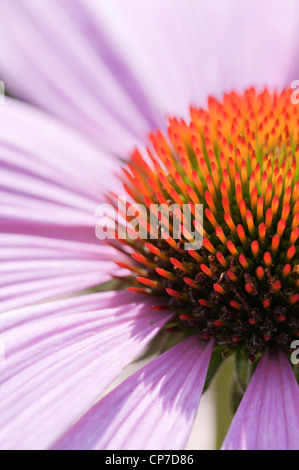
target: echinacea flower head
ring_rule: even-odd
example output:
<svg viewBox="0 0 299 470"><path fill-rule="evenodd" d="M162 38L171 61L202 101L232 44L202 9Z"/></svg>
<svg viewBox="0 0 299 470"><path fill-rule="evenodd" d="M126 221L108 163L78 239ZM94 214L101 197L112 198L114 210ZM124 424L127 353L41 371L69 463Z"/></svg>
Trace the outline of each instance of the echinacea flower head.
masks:
<svg viewBox="0 0 299 470"><path fill-rule="evenodd" d="M298 132L299 117L297 107L292 104L290 89L276 94L266 90L260 94L253 87L240 94L233 92L224 96L220 101L210 97L207 110L192 107L190 123L180 119L170 119L167 137L160 132L150 135L154 151L148 150L149 166L138 151L134 152L125 172L125 187L129 196L138 204L146 203L149 209L157 204L176 205L176 211L172 213L170 235L163 232L163 214L159 213L159 228L151 225L150 218L139 221L147 228L148 238L128 241L134 251L132 258L139 263L132 265L133 277L146 289L133 289L159 295L177 314L171 330L199 331L203 338L215 338L216 344L223 347L223 355L228 355L235 349L243 349L252 362L268 346L277 346L289 353L291 343L299 334L298 304L299 300L299 268L298 249L299 225ZM199 249L185 249L185 244L194 237L184 224L185 219L180 208L188 204L193 220L193 229L200 231L203 227L203 246ZM181 225L182 239L175 240L173 234L176 217ZM202 226L196 217L197 203L204 206ZM155 228L161 233L158 239L149 240Z"/></svg>
<svg viewBox="0 0 299 470"><path fill-rule="evenodd" d="M299 449L299 395L296 369L290 358L299 329L299 108L293 101L289 83L295 78L297 49L294 39L297 30L298 2L273 1L147 0L106 1L96 0L1 0L0 77L10 94L45 110L41 111L7 96L0 108L0 273L0 447L6 449L182 449L186 446L202 394L227 356L235 356L237 395L234 417L222 449ZM109 203L113 210L105 236L97 238L97 206ZM145 356L149 362L124 381L107 391L128 364Z"/></svg>

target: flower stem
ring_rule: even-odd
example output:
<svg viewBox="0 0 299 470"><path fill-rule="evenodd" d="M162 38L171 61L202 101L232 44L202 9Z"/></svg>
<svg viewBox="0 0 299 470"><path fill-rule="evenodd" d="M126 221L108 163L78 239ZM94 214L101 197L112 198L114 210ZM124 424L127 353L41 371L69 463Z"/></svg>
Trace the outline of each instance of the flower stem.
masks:
<svg viewBox="0 0 299 470"><path fill-rule="evenodd" d="M231 391L233 378L234 368L234 361L232 357L224 361L215 381L216 396L217 416L217 424L216 447L218 449L220 449L225 436L231 422L233 416L232 412L231 401Z"/></svg>

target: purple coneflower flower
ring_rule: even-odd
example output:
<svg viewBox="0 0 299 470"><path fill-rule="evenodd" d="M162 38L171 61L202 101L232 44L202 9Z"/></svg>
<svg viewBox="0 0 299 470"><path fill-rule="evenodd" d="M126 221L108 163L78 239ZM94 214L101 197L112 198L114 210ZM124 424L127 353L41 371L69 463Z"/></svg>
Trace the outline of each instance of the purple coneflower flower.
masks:
<svg viewBox="0 0 299 470"><path fill-rule="evenodd" d="M292 81L293 37L297 16L297 2L291 2L287 12L282 2L225 2L220 11L210 2L152 2L138 7L138 2L113 2L115 10L93 1L54 1L50 3L3 0L0 11L6 20L1 29L0 69L10 92L42 107L66 121L68 125L9 98L1 109L0 144L1 178L0 201L1 236L0 339L6 353L0 369L0 444L2 448L117 449L182 449L187 442L203 389L224 358L235 354L240 392L245 392L223 445L224 449L299 449L299 388L289 359L293 340L299 336L298 236L299 232L298 127L299 111L291 101L291 92L257 91L263 85L284 87ZM181 240L165 236L160 219L158 239L117 240L112 246L99 243L95 236L95 208L109 194L110 202L123 193L123 186L132 201L142 204L188 205L196 230L196 204L204 205L203 246L200 250L184 250L184 241L191 239L183 220ZM139 355L160 332L171 341L179 332L182 339L101 399L101 395L126 365ZM109 281L112 275L124 289L83 295L83 291ZM165 113L180 113L185 119L170 118L167 132L161 116ZM203 108L197 107L211 93L218 94ZM123 162L130 147L137 146L141 149L133 151L127 163ZM143 222L149 235L154 228L147 217ZM117 29L118 49L114 41L112 25ZM186 118L185 110L191 102L191 116ZM149 143L143 135L152 128ZM54 300L76 292L82 295ZM263 13L269 16L266 31ZM122 178L113 174L123 168Z"/></svg>

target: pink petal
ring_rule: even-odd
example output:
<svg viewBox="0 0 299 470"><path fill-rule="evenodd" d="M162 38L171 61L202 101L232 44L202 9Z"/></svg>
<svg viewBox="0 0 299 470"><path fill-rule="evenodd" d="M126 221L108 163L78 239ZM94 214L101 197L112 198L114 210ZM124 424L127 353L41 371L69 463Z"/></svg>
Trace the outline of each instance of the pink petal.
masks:
<svg viewBox="0 0 299 470"><path fill-rule="evenodd" d="M98 241L95 234L95 228L100 219L95 215L97 206L105 200L108 189L121 193L120 184L113 174L114 169L118 169L118 163L78 134L59 122L26 105L7 99L5 105L0 107L0 164L2 177L0 181L0 218L1 232L11 232L75 240L82 240L94 243Z"/></svg>
<svg viewBox="0 0 299 470"><path fill-rule="evenodd" d="M8 234L0 234L0 312L5 311L62 295L69 294L99 285L111 280L112 276L121 276L127 273L124 269L120 269L115 263L115 260L125 260L125 256L110 247L103 244L96 245L24 235Z"/></svg>
<svg viewBox="0 0 299 470"><path fill-rule="evenodd" d="M85 260L91 260L97 262L97 260L105 261L109 261L115 257L115 249L107 245L86 243L42 237L24 235L10 234L6 234L0 233L0 259L1 263L11 261L32 260L63 259L76 260L80 259Z"/></svg>
<svg viewBox="0 0 299 470"><path fill-rule="evenodd" d="M25 98L32 98L29 88L34 87L34 102L76 125L86 133L115 152L119 152L132 145L139 137L143 137L155 121L154 115L138 81L131 73L121 57L102 36L102 32L93 26L93 17L80 2L72 2L70 6L65 2L54 2L50 4L24 0L17 6L3 0L3 14L7 19L3 27L1 40L5 45L0 56L8 64L6 79L12 87L21 68L25 79L25 69L28 74L25 80L16 86ZM54 69L59 79L54 80ZM31 87L24 85L28 79ZM12 56L9 50L14 51L16 55ZM35 62L37 55L40 59Z"/></svg>
<svg viewBox="0 0 299 470"><path fill-rule="evenodd" d="M0 383L0 447L6 449L15 448L45 448L50 446L91 406L104 390L117 376L123 367L136 357L172 315L151 310L152 301L144 301L142 297L123 292L112 292L79 297L9 312L0 316L0 336L5 348L5 364L1 366Z"/></svg>
<svg viewBox="0 0 299 470"><path fill-rule="evenodd" d="M59 442L54 448L66 449L182 449L185 445L191 430L200 399L213 346L212 341L204 348L198 336L194 335L180 343L141 369L111 392L90 410Z"/></svg>
<svg viewBox="0 0 299 470"><path fill-rule="evenodd" d="M42 199L47 199L46 190L56 187L56 191L64 191L63 196L55 201L66 206L70 205L79 209L89 209L88 203L98 203L103 201L103 193L115 185L117 181L112 172L119 168L119 163L111 158L111 155L94 145L87 139L59 121L29 106L6 97L5 105L0 107L1 126L0 131L0 163L3 170L7 172L7 178L1 180L1 184L9 188L8 171L13 172L16 178L20 178L20 183L24 184L24 191L29 193L38 189L29 184L35 179L35 186L43 182L45 190L38 191ZM74 200L64 201L68 194L73 194ZM53 202L56 195L52 193L48 199ZM14 189L18 189L15 184Z"/></svg>
<svg viewBox="0 0 299 470"><path fill-rule="evenodd" d="M110 40L118 46L129 65L143 81L151 99L162 112L178 115L185 115L191 102L202 106L209 94L219 95L234 88L241 89L253 85L259 87L288 87L294 78L294 65L297 61L297 23L299 15L299 6L297 0L290 0L286 9L284 0L243 0L239 2L232 0L217 1L213 0L165 0L149 1L130 0L126 1L116 0L106 9L97 2L89 2Z"/></svg>
<svg viewBox="0 0 299 470"><path fill-rule="evenodd" d="M160 0L156 1L120 0L108 3L89 0L55 0L46 3L32 0L2 0L2 14L5 19L1 28L1 44L0 64L4 80L14 93L56 114L115 151L122 154L160 122L155 116L166 113L185 114L190 103L203 104L208 94L220 94L233 88L242 89L248 85L286 87L294 78L294 64L297 58L297 37L298 1L289 0L287 9L283 0L244 0L240 3L233 0L214 1L208 0Z"/></svg>
<svg viewBox="0 0 299 470"><path fill-rule="evenodd" d="M268 350L262 357L253 376L234 418L223 444L222 449L227 450L299 450L299 389L291 365L282 351L275 352Z"/></svg>

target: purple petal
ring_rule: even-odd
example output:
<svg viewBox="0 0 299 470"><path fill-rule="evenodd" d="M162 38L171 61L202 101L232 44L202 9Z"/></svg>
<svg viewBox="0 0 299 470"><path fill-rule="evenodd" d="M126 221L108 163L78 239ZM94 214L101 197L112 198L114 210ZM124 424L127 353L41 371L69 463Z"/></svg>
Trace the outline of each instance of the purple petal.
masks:
<svg viewBox="0 0 299 470"><path fill-rule="evenodd" d="M293 64L297 58L297 26L299 6L297 1L289 0L287 8L284 0L244 0L240 3L233 0L214 1L208 0L160 0L156 1L120 0L111 3L88 0L53 0L47 3L36 0L2 0L1 44L0 63L4 81L13 92L56 114L115 151L123 153L144 136L148 129L160 124L155 114L162 116L166 113L185 114L190 103L202 104L208 94L220 94L233 88L242 89L250 85L276 87L288 86L293 79Z"/></svg>
<svg viewBox="0 0 299 470"><path fill-rule="evenodd" d="M49 447L95 402L106 387L115 379L122 369L126 365L136 357L172 315L151 310L152 302L126 292L112 292L79 297L9 312L0 316L0 336L5 349L5 361L0 370L0 447L4 449L29 448L39 449Z"/></svg>
<svg viewBox="0 0 299 470"><path fill-rule="evenodd" d="M108 190L120 191L120 184L113 175L115 165L107 155L64 125L25 105L7 99L5 105L0 107L0 163L2 175L0 182L0 218L1 232L22 233L75 240L83 240L96 243L95 229L98 219L95 215L97 206L104 201Z"/></svg>
<svg viewBox="0 0 299 470"><path fill-rule="evenodd" d="M126 1L116 0L106 8L93 1L94 10L110 38L119 48L133 70L143 79L151 99L162 112L185 115L190 103L200 105L204 104L209 93L219 95L235 88L242 91L247 86L265 87L288 87L294 78L293 73L293 64L297 62L297 23L299 15L299 6L297 0L290 0L286 9L284 0L243 0L239 2L232 0L217 1L213 0L165 0L149 1L130 0Z"/></svg>
<svg viewBox="0 0 299 470"><path fill-rule="evenodd" d="M292 368L285 355L282 351L275 352L268 350L262 357L253 376L234 418L223 444L222 450L299 450L299 389Z"/></svg>
<svg viewBox="0 0 299 470"><path fill-rule="evenodd" d="M98 285L111 280L112 275L122 276L128 272L120 268L115 264L115 259L125 261L126 257L111 247L101 244L97 245L86 243L32 236L9 234L0 234L0 312L6 311L55 297L72 293Z"/></svg>
<svg viewBox="0 0 299 470"><path fill-rule="evenodd" d="M1 124L0 131L0 144L1 148L0 159L1 166L9 178L9 172L14 172L15 178L23 178L20 183L31 182L34 177L36 185L42 181L45 186L45 190L38 193L42 199L53 201L55 196L52 191L48 198L46 190L55 187L57 191L64 191L63 198L57 198L56 201L75 208L89 210L91 202L95 204L103 201L103 193L115 186L117 181L112 172L118 169L119 163L114 160L104 151L97 146L92 145L90 141L59 121L29 106L6 97L5 105L0 107ZM30 192L30 184L26 184L26 192ZM8 181L1 180L1 184L8 186ZM65 201L71 193L74 199ZM36 187L31 187L31 191L37 191Z"/></svg>
<svg viewBox="0 0 299 470"><path fill-rule="evenodd" d="M2 3L3 13L8 20L0 27L3 34L1 39L5 45L1 52L1 57L7 65L7 75L3 78L18 91L26 98L34 97L33 102L60 116L65 120L75 125L114 152L122 152L130 147L154 125L155 118L141 86L123 61L121 56L110 44L106 44L103 33L94 22L92 11L82 2L59 2L43 3L23 0L18 5L4 0ZM22 68L23 78L20 82L15 79ZM32 95L30 88L35 90ZM10 52L15 51L12 57ZM28 87L25 82L30 83Z"/></svg>
<svg viewBox="0 0 299 470"><path fill-rule="evenodd" d="M212 341L204 347L198 336L194 335L180 343L145 366L111 392L90 410L64 437L55 447L61 449L179 449L184 448L191 430L199 403L213 346Z"/></svg>
<svg viewBox="0 0 299 470"><path fill-rule="evenodd" d="M1 169L0 188L0 224L1 228L0 245L0 311L10 310L15 308L95 286L103 283L111 279L111 274L122 274L114 264L115 260L121 261L124 257L113 249L106 246L96 238L95 229L99 220L95 215L96 206L104 200L104 195L108 188L118 191L118 187L113 176L109 176L115 164L111 164L106 154L63 124L26 105L7 98L5 105L0 107L0 165ZM27 259L23 258L27 249Z"/></svg>

